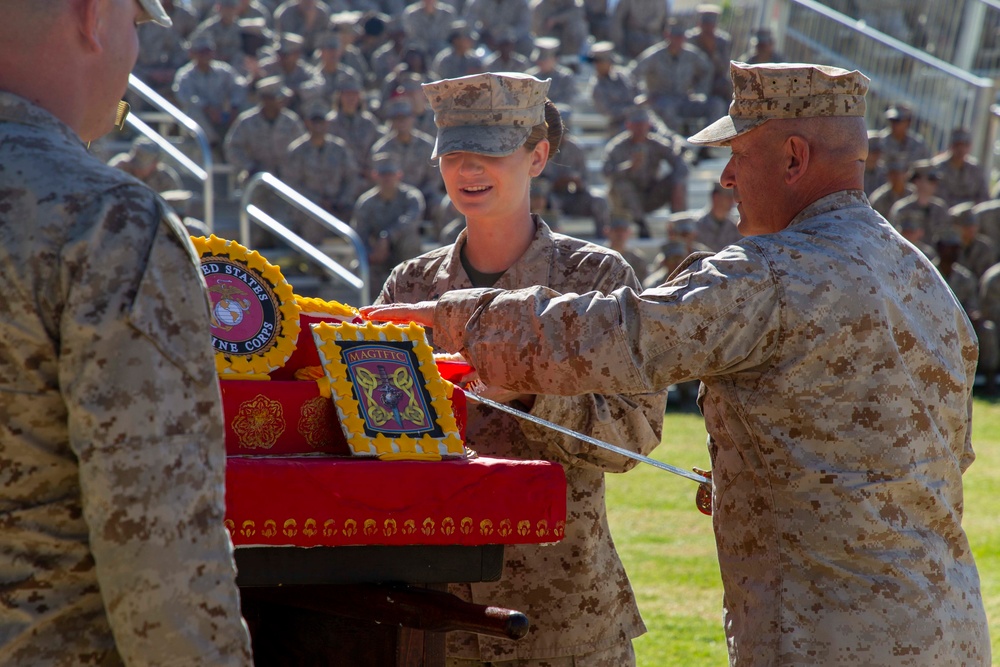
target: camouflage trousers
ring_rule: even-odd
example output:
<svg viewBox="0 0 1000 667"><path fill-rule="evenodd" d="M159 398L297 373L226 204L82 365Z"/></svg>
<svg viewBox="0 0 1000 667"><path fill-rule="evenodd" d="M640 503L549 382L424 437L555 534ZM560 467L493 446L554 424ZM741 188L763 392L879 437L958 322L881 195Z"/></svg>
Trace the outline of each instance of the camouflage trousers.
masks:
<svg viewBox="0 0 1000 667"><path fill-rule="evenodd" d="M582 655L541 659L529 659L489 662L458 658L447 658L446 667L635 667L635 655L631 641L626 641L609 648Z"/></svg>

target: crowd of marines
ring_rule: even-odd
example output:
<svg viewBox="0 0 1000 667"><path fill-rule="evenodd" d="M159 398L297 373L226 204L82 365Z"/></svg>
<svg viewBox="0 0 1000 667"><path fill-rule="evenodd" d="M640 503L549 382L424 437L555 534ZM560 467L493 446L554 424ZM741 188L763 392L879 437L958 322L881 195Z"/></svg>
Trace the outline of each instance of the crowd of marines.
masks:
<svg viewBox="0 0 1000 667"><path fill-rule="evenodd" d="M247 0L183 3L164 2L174 27L141 26L140 57L133 73L171 100L205 129L221 160L231 166L240 182L256 172L271 171L339 218L353 222L378 255L404 260L409 250L379 252L379 239L421 233L421 239L404 238L411 249L425 242L450 243L461 228L430 155L436 128L420 84L487 71L520 71L551 81L548 97L559 105L564 121L572 131L572 107L589 90L594 108L607 119L609 143L603 157L604 189L588 173L586 152L570 133L536 185L545 218L556 224L560 214L594 218L593 236L602 238L617 217L630 221L642 237L651 235L645 217L665 205L677 212L686 210L688 166L696 159L679 135L698 123L722 117L729 101L728 62L733 55L731 37L717 27L721 10L712 4L699 6L696 18L667 17L663 2L620 1L611 13L600 3L559 0L476 0L461 6L426 0L406 6L399 2L338 4L312 0L271 1ZM161 193L182 188L179 178L165 179L165 165L132 171ZM771 32L760 30L744 60L776 59ZM155 145L143 142L132 149L134 160L118 157L124 164L155 163ZM381 187L382 215L363 207ZM312 231L300 226L297 231L318 242ZM376 272L386 276L392 265L386 261Z"/></svg>
<svg viewBox="0 0 1000 667"><path fill-rule="evenodd" d="M731 92L727 65L732 58L750 63L783 61L769 29L757 30L746 53L735 55L731 37L719 28L720 7L699 4L694 18L670 17L663 2L620 0L609 14L606 0L474 0L449 4L436 0L329 3L319 0L198 0L186 3L163 1L174 27L143 26L140 30L141 51L134 73L172 100L204 128L222 160L230 164L240 182L258 171L272 172L331 213L354 226L368 246L376 288L396 264L419 253L423 246L453 242L465 222L451 205L431 155L436 129L420 84L487 71L522 71L552 81L549 91L568 129L559 152L532 186L538 211L556 228L561 215L593 219L593 238L603 238L630 261L641 281L657 284L691 251L716 251L739 238L731 195L717 184L705 209L687 209L688 174L701 157L682 138L687 131L725 115ZM871 130L865 187L874 207L938 265L975 324L983 346L981 368L992 391L999 354L994 322L1000 321L1000 268L994 268L1000 236L1000 203L990 196L988 176L976 162L968 128L955 128L949 148L935 157L913 125L913 110L898 104L884 113L885 129ZM594 109L606 118L609 137L602 154L604 184L594 183L582 142L573 136L573 105L587 91ZM160 193L184 191L180 177L158 158L156 145L140 137L130 151L112 159ZM665 245L652 261L630 250L631 236L650 237L647 215L669 207ZM309 241L322 244L325 231L290 214L289 224Z"/></svg>

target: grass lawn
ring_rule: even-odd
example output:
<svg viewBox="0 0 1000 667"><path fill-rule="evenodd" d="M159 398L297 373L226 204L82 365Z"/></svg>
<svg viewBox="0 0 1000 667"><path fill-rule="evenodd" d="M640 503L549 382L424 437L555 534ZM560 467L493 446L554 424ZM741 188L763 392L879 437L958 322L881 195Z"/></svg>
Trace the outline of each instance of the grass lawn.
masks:
<svg viewBox="0 0 1000 667"><path fill-rule="evenodd" d="M635 642L638 667L719 667L729 664L721 624L722 591L710 518L699 513L694 504L696 484L642 464L626 475L608 475L608 513L614 539L637 596L649 632ZM975 400L972 436L978 459L965 475L966 510L964 523L979 567L991 635L994 665L1000 665L1000 403ZM683 468L709 468L703 423L698 413L670 411L665 417L663 442L654 453L654 457Z"/></svg>

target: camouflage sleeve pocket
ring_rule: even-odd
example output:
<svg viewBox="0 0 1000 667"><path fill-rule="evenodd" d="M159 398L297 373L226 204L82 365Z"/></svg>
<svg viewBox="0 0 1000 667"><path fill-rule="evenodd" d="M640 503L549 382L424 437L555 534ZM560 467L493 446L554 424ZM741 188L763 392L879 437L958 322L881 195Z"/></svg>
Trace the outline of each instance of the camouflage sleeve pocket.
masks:
<svg viewBox="0 0 1000 667"><path fill-rule="evenodd" d="M164 357L186 374L192 380L203 384L215 381L214 357L211 346L208 306L204 285L190 249L168 220L163 220L159 226L151 246L147 262L128 316L130 324L139 332L148 338Z"/></svg>

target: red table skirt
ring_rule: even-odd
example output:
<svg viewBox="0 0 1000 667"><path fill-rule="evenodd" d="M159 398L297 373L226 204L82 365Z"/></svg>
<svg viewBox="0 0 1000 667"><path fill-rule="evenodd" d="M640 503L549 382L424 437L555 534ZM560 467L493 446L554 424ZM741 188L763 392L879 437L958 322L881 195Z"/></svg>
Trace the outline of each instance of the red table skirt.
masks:
<svg viewBox="0 0 1000 667"><path fill-rule="evenodd" d="M564 469L556 463L485 458L434 462L412 461L386 461L331 457L231 457L227 458L227 525L236 546L456 545L515 544L555 542L563 538L566 514L566 487Z"/></svg>

